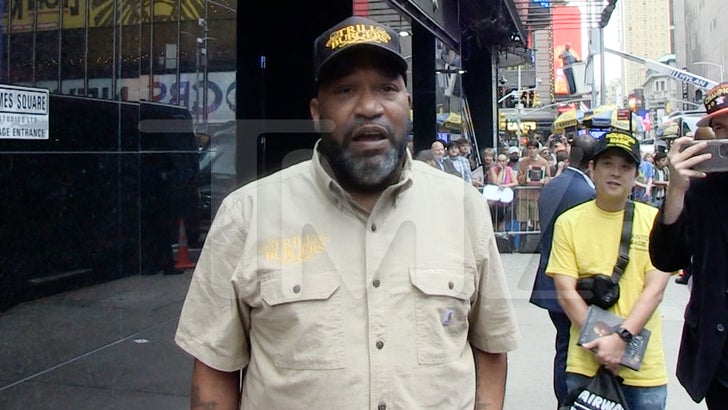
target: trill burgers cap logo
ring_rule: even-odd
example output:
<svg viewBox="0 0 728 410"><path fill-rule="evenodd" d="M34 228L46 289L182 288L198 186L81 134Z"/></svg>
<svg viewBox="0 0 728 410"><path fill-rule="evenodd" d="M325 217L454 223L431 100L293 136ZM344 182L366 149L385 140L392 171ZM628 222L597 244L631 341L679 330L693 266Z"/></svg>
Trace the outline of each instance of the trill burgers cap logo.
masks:
<svg viewBox="0 0 728 410"><path fill-rule="evenodd" d="M325 45L326 48L333 50L355 44L362 43L370 43L387 44L392 41L392 37L384 28L366 24L356 24L344 27L331 33Z"/></svg>
<svg viewBox="0 0 728 410"><path fill-rule="evenodd" d="M709 91L704 100L704 104L708 114L699 121L698 121L697 126L706 126L710 125L710 120L715 116L728 113L728 82L725 82L718 85Z"/></svg>
<svg viewBox="0 0 728 410"><path fill-rule="evenodd" d="M360 46L375 47L385 52L383 54L390 57L404 75L408 66L405 59L401 56L397 33L392 29L367 18L355 16L346 19L327 31L316 39L314 46L314 67L315 75L317 82L324 67L343 51Z"/></svg>
<svg viewBox="0 0 728 410"><path fill-rule="evenodd" d="M632 160L638 164L641 162L641 157L639 143L637 139L628 133L616 132L613 131L606 134L602 139L599 144L595 154L595 158L604 151L610 148L620 148L626 151Z"/></svg>

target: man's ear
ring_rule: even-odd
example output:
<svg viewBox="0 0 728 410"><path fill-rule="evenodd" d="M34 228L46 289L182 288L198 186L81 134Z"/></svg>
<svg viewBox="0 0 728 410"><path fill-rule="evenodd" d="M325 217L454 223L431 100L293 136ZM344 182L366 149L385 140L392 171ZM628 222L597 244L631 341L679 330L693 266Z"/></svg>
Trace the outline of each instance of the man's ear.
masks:
<svg viewBox="0 0 728 410"><path fill-rule="evenodd" d="M315 130L320 133L320 119L319 106L319 102L317 98L312 98L309 105L310 113L314 126Z"/></svg>
<svg viewBox="0 0 728 410"><path fill-rule="evenodd" d="M590 173L592 173L594 172L595 162L594 160L590 160L589 162L588 169Z"/></svg>

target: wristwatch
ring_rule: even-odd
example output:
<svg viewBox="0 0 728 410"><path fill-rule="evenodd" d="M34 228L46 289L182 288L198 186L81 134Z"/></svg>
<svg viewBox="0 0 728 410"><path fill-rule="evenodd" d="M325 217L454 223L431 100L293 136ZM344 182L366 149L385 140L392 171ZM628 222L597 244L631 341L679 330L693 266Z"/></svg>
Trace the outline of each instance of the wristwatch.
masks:
<svg viewBox="0 0 728 410"><path fill-rule="evenodd" d="M633 341L634 336L630 331L622 327L618 327L615 333L628 344L629 344Z"/></svg>

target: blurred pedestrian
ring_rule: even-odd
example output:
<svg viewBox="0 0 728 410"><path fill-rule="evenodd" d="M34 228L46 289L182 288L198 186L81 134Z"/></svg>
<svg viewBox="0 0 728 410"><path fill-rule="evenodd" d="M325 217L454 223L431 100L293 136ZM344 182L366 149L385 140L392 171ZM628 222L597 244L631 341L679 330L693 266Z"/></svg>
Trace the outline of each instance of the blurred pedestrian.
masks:
<svg viewBox="0 0 728 410"><path fill-rule="evenodd" d="M461 177L467 183L472 184L472 174L469 161L461 155L460 156L459 145L456 141L452 140L446 144L446 155L442 160L445 171L454 175Z"/></svg>

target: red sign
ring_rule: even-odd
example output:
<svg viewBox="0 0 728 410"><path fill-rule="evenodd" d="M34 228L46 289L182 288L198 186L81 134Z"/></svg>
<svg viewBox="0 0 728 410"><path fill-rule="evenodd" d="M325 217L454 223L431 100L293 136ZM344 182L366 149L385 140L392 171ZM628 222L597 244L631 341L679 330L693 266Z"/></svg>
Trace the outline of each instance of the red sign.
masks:
<svg viewBox="0 0 728 410"><path fill-rule="evenodd" d="M617 114L617 120L629 120L630 118L631 111L628 109L618 109Z"/></svg>
<svg viewBox="0 0 728 410"><path fill-rule="evenodd" d="M572 110L576 110L576 103L573 103L569 104L562 104L557 107L557 112L561 113Z"/></svg>

